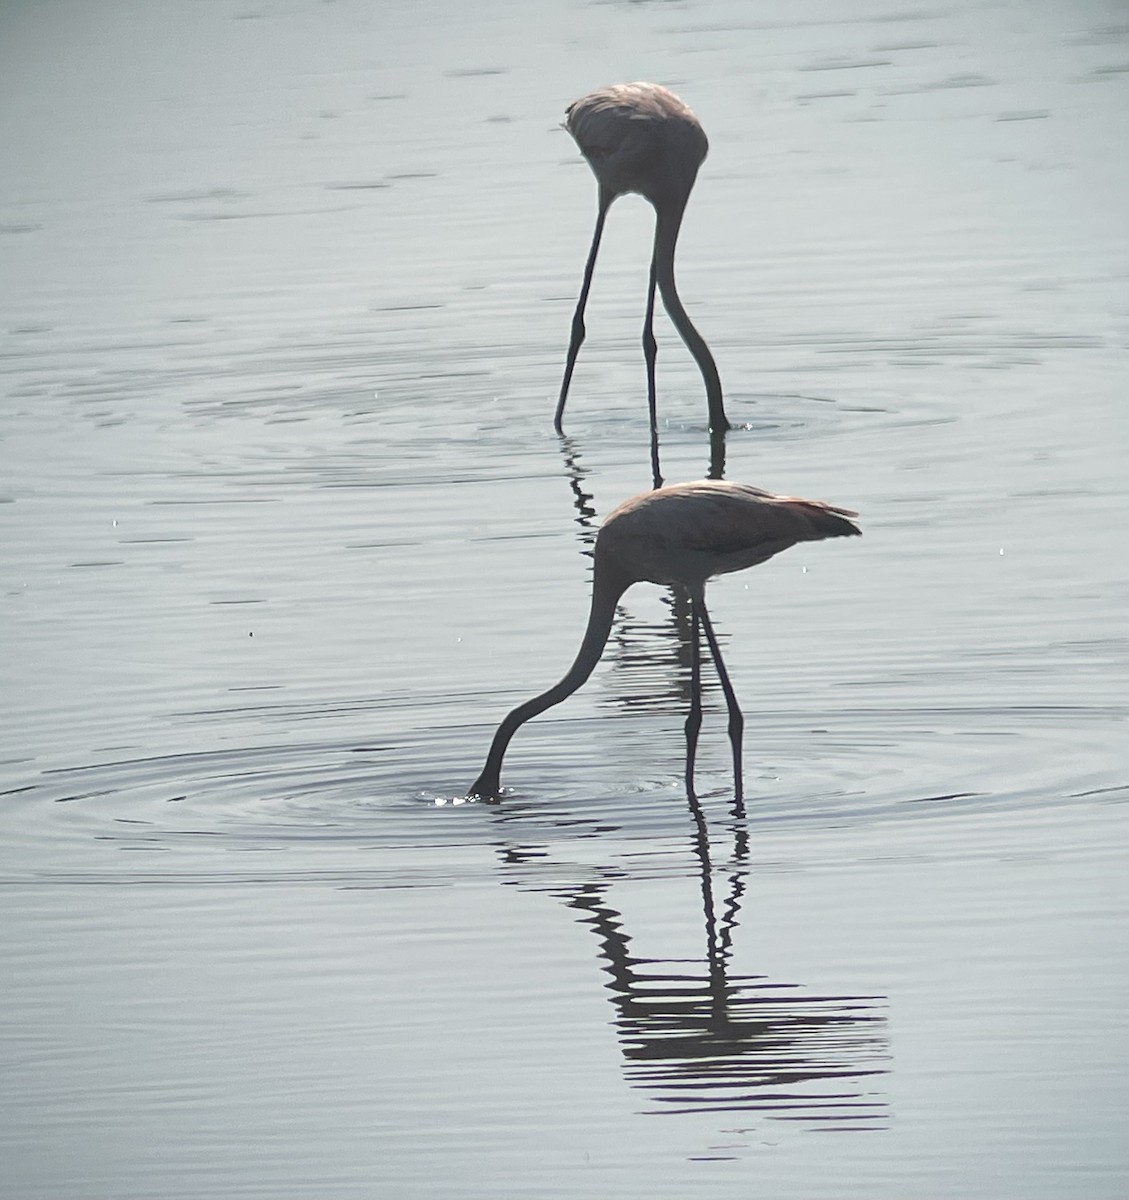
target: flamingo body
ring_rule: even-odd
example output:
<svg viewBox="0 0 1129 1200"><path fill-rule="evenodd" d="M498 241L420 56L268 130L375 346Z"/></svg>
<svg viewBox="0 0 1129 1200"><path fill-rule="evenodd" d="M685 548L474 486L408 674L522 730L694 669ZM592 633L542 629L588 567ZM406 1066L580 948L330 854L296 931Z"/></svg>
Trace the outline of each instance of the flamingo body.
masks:
<svg viewBox="0 0 1129 1200"><path fill-rule="evenodd" d="M610 86L593 92L572 103L566 111L565 126L597 177L601 189L613 197L636 192L657 206L679 195L688 196L708 151L708 139L696 115L677 95L662 86L640 82Z"/></svg>
<svg viewBox="0 0 1129 1200"><path fill-rule="evenodd" d="M608 516L597 537L596 552L611 563L609 569L626 573L632 582L646 581L662 585L681 585L691 590L701 587L709 578L756 566L800 541L859 534L858 528L848 519L856 513L818 501L780 495L749 485L710 479L653 489L625 501Z"/></svg>
<svg viewBox="0 0 1129 1200"><path fill-rule="evenodd" d="M675 284L674 255L685 207L708 148L708 139L693 111L670 90L652 83L639 82L605 87L574 101L566 111L565 129L572 135L598 182L597 220L572 325L571 336L554 423L557 433L563 432L563 414L576 359L586 335L584 314L608 208L618 196L632 192L644 196L655 208L656 220L643 338L655 476L658 487L655 364L658 351L652 328L656 288L672 321L700 369L707 394L710 429L717 435L729 429L718 370L709 348L684 309Z"/></svg>
<svg viewBox="0 0 1129 1200"><path fill-rule="evenodd" d="M818 501L778 495L753 486L717 480L703 480L658 488L625 501L609 515L599 531L595 545L592 599L586 631L572 667L554 687L509 712L497 729L483 770L467 795L493 800L499 796L502 761L512 736L526 721L567 698L587 680L601 655L609 635L617 603L628 588L637 582L684 586L690 596L694 615L692 711L687 724L688 747L687 782L691 783L700 707L698 663L698 624L703 624L729 708L736 788L739 800L741 788L740 738L743 722L705 606L704 589L707 579L759 564L799 542L859 534L854 512Z"/></svg>

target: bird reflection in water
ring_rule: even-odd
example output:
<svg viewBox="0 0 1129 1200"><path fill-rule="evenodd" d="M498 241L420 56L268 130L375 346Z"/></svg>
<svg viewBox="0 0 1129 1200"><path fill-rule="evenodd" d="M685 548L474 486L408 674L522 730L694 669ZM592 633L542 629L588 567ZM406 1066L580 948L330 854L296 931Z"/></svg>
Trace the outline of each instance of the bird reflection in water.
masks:
<svg viewBox="0 0 1129 1200"><path fill-rule="evenodd" d="M694 960L634 955L626 917L611 903L615 880L628 878L628 871L612 867L588 868L584 880L551 889L597 938L628 1084L649 1093L652 1113L747 1112L808 1123L818 1128L873 1129L885 1127L889 1105L873 1081L887 1072L889 1055L883 997L815 994L799 986L731 972L735 936L750 868L748 831L735 778L732 864L725 874L726 893L718 916L708 825L693 787L692 744L688 739L686 782L693 827L692 846L700 883L705 956ZM670 619L658 623L637 617L620 605L608 645L619 674L616 704L683 709L703 680L694 670L695 631L691 598L685 587L672 586L662 598L670 607ZM579 448L572 438L562 436L561 447L583 553L592 556L598 533L598 512ZM508 882L537 887L545 871L560 871L544 840L532 845L507 838L497 849ZM570 840L599 845L617 831L611 822L584 822L571 813L551 820L568 824ZM490 811L508 832L529 821L535 808L520 802ZM671 644L679 669L671 672Z"/></svg>
<svg viewBox="0 0 1129 1200"><path fill-rule="evenodd" d="M585 490L586 478L590 470L581 463L581 455L579 447L573 438L565 435L560 438L562 456L577 515L575 522L579 527L579 537L583 546L590 552L598 534L598 512L594 505L594 494Z"/></svg>
<svg viewBox="0 0 1129 1200"><path fill-rule="evenodd" d="M884 996L842 994L820 995L800 986L731 971L735 937L750 868L743 823L734 823L734 850L728 869L714 872L706 823L695 796L688 797L694 821L693 850L700 879L705 956L696 960L635 953L627 916L612 904L615 881L628 879L628 871L611 867L586 869L588 878L551 890L596 937L627 1083L649 1095L647 1113L748 1112L825 1129L882 1129L888 1120L888 1102L878 1082L890 1069ZM507 841L498 847L507 881L537 887L538 876L561 868L550 860L543 842L534 847ZM518 811L495 810L509 831L524 818ZM715 875L726 882L719 913L715 894ZM574 814L568 818L570 838L583 838Z"/></svg>

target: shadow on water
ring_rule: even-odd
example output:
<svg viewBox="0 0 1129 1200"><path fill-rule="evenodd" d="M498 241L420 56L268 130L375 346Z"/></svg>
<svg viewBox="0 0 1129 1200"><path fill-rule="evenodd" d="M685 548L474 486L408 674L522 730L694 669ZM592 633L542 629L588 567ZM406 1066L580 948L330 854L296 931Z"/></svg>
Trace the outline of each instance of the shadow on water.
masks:
<svg viewBox="0 0 1129 1200"><path fill-rule="evenodd" d="M620 867L587 867L588 878L548 888L598 940L597 960L604 974L628 1086L646 1092L652 1105L644 1114L677 1115L699 1112L748 1112L825 1129L866 1130L885 1128L889 1102L872 1084L890 1070L884 996L814 995L800 985L776 982L764 976L734 973L730 967L750 872L748 833L743 820L732 823L733 851L724 871L713 866L708 828L700 805L692 793L687 796L694 826L691 844L700 885L704 956L693 959L635 952L625 911L612 902L613 885L628 878ZM537 874L560 868L547 857L542 844L525 844L510 837L496 846L504 881L540 891ZM720 912L714 877L725 882ZM512 828L514 813L502 819Z"/></svg>

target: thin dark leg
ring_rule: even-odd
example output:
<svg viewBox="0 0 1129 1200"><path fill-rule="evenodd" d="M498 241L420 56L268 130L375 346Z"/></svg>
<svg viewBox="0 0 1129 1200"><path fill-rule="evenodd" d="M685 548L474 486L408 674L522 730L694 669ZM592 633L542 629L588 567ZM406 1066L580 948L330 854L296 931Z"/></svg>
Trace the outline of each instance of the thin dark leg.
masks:
<svg viewBox="0 0 1129 1200"><path fill-rule="evenodd" d="M572 323L570 343L557 407L554 419L554 428L558 434L563 433L563 413L573 372L580 347L586 336L584 313L593 276L595 263L609 205L601 198L592 242L586 264L582 286Z"/></svg>
<svg viewBox="0 0 1129 1200"><path fill-rule="evenodd" d="M728 733L732 745L735 788L735 810L738 816L744 816L743 794L742 744L744 720L722 658L719 645L703 599L699 599L695 606L701 610L701 620L726 700L729 713Z"/></svg>
<svg viewBox="0 0 1129 1200"><path fill-rule="evenodd" d="M695 796L694 785L694 770L698 738L702 720L699 621L699 604L696 598L692 598L691 659L691 703L685 726L687 746L686 767L686 784L688 796Z"/></svg>
<svg viewBox="0 0 1129 1200"><path fill-rule="evenodd" d="M706 387L710 430L724 431L731 427L725 415L722 389L715 361L706 343L689 318L677 292L674 276L674 255L685 203L685 197L673 203L656 204L655 264L658 288L669 316L699 367Z"/></svg>
<svg viewBox="0 0 1129 1200"><path fill-rule="evenodd" d="M656 264L653 255L651 265L645 321L642 340L647 372L647 390L653 484L655 488L661 487L663 482L660 469L657 424L656 362L657 358L657 344L653 330L653 325L656 291Z"/></svg>

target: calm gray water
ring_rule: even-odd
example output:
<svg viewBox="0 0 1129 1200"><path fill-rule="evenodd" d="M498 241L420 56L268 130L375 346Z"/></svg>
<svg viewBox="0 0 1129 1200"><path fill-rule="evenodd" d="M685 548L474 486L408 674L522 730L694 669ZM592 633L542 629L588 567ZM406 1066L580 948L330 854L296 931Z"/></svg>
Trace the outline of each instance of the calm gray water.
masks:
<svg viewBox="0 0 1129 1200"><path fill-rule="evenodd" d="M566 3L49 2L0 8L0 897L0 1195L18 1200L331 1197L1120 1198L1129 1182L1125 932L1126 282L1129 277L1129 26L1120 3ZM859 508L864 538L807 546L712 586L712 609L746 716L747 819L734 818L724 706L711 676L698 778L707 837L700 836L682 782L689 663L684 612L659 588L634 588L591 683L516 737L500 806L461 803L502 714L558 677L575 652L587 606L590 545L601 515L650 483L640 335L652 219L637 197L611 214L563 443L550 422L595 204L594 180L558 123L569 100L602 83L636 78L670 84L696 108L712 140L678 249L683 300L717 354L732 419L727 477ZM662 467L672 482L706 472L705 402L696 368L665 320L659 330Z"/></svg>

